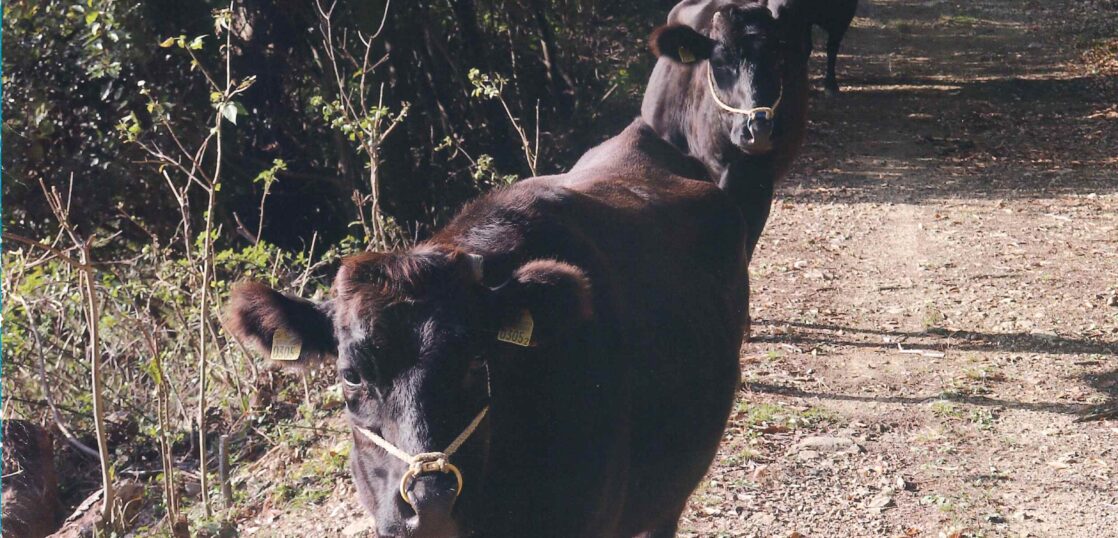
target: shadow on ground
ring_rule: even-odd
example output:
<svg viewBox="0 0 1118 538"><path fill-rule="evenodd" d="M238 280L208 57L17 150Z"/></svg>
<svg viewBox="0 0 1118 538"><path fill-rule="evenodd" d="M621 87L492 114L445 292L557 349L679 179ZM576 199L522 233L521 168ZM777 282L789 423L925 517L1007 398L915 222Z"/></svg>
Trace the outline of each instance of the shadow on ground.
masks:
<svg viewBox="0 0 1118 538"><path fill-rule="evenodd" d="M937 337L951 339L935 344L920 343L922 349L943 349L984 352L1099 355L1101 359L1082 361L1082 366L1100 365L1105 361L1118 361L1118 343L1089 339L1082 339L1025 333L987 333L972 331L954 331L938 330L922 332L890 331L849 327L836 325L789 322L774 320L754 320L757 326L788 326L799 330L784 334L757 336L753 342L792 345L810 347L821 344L862 348L875 348L885 351L896 350L896 342L911 338ZM749 391L801 398L815 398L827 400L907 404L919 405L938 400L947 400L982 406L1081 416L1081 420L1098 420L1118 416L1118 369L1102 374L1087 373L1081 376L1085 384L1108 396L1108 401L1101 405L1055 402L1022 402L952 391L946 391L930 396L876 396L805 390L790 386L756 382L745 383L744 387ZM858 340L857 335L869 335L889 337L889 343ZM828 331L825 335L815 334L809 331Z"/></svg>
<svg viewBox="0 0 1118 538"><path fill-rule="evenodd" d="M1023 402L978 396L964 395L960 393L946 392L927 397L857 395L820 391L810 391L788 386L766 383L750 382L742 384L745 389L752 392L772 394L801 398L815 398L825 400L888 403L914 405L922 405L934 401L945 400L982 406L1031 411L1077 415L1081 415L1093 407L1087 404L1058 403L1050 402Z"/></svg>
<svg viewBox="0 0 1118 538"><path fill-rule="evenodd" d="M932 204L945 199L1039 199L1070 195L1118 193L1118 121L1109 113L1118 95L1118 77L1087 76L1072 66L1050 62L1052 56L1021 37L1032 28L1013 20L1018 15L1009 5L983 11L971 6L946 3L877 2L869 19L851 30L839 61L839 77L845 92L835 100L822 97L818 80L813 80L808 146L797 170L789 177L781 195L803 202ZM822 70L822 56L818 50L812 62L813 76ZM926 57L930 50L945 51L951 61Z"/></svg>
<svg viewBox="0 0 1118 538"><path fill-rule="evenodd" d="M890 331L849 327L835 325L773 320L755 320L756 325L784 326L817 331L830 331L824 336L804 331L792 332L788 334L755 337L753 341L760 342L799 344L826 344L868 348L895 349L895 343L873 342L838 337L836 333L889 336L891 342L901 341L906 338L929 337L938 337L951 339L942 342L939 347L957 350L991 352L1019 352L1053 354L1084 354L1118 356L1118 342L1089 339L1070 338L1057 335L1016 332L1012 333L989 333L961 330L934 329L920 332Z"/></svg>

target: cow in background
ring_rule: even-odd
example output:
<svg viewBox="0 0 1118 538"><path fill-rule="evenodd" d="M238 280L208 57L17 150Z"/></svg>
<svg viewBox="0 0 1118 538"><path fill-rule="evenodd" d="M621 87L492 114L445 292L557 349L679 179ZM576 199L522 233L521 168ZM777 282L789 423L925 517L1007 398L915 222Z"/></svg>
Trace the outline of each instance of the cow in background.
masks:
<svg viewBox="0 0 1118 538"><path fill-rule="evenodd" d="M829 96L837 96L840 91L835 72L838 53L843 39L852 22L857 10L858 0L770 0L770 6L776 11L780 11L790 4L801 4L796 8L800 9L810 24L823 28L828 33L827 50L827 62L824 88ZM809 30L806 37L808 41L809 51L812 44L812 38L809 25Z"/></svg>
<svg viewBox="0 0 1118 538"><path fill-rule="evenodd" d="M657 28L650 38L650 48L659 58L650 79L642 106L642 118L666 141L702 162L710 174L738 205L747 224L746 260L748 264L769 215L775 183L786 174L801 148L806 128L808 95L807 71L810 23L794 4L771 8L762 2L743 0L684 0L670 12L667 25Z"/></svg>

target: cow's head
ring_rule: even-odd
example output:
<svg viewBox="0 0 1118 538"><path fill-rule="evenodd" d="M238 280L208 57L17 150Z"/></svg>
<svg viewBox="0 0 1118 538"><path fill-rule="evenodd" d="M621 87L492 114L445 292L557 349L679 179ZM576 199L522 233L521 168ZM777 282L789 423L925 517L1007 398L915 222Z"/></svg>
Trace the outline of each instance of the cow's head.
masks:
<svg viewBox="0 0 1118 538"><path fill-rule="evenodd" d="M404 483L407 500L401 496L401 480L410 467L370 440L369 431L408 455L445 451L489 403L489 363L495 358L530 352L525 333L530 333L530 346L544 346L593 316L589 280L580 268L552 260L529 261L506 275L485 275L483 258L448 247L421 246L404 253L366 253L345 258L335 280L330 301L319 304L284 295L257 283L241 283L234 291L226 322L230 331L266 357L271 357L278 338L293 365L299 366L333 356L345 397L348 415L355 432L351 466L360 501L376 518L379 537L461 536L471 532L472 509L483 488L490 436L486 419L448 459L465 480L461 492L454 473L434 471L420 473ZM530 361L508 361L518 367L531 367ZM519 327L521 335L510 338L510 327ZM524 327L529 317L533 327Z"/></svg>
<svg viewBox="0 0 1118 538"><path fill-rule="evenodd" d="M768 7L762 4L744 4L724 7L715 12L710 24L709 36L687 25L671 24L657 28L650 37L650 48L655 55L683 64L695 64L702 79L702 91L708 93L712 113L721 120L711 128L724 129L732 143L744 153L754 155L766 154L773 149L774 121L781 112L780 105L783 93L782 74L784 61L790 50L788 44L798 47L803 36L777 21Z"/></svg>

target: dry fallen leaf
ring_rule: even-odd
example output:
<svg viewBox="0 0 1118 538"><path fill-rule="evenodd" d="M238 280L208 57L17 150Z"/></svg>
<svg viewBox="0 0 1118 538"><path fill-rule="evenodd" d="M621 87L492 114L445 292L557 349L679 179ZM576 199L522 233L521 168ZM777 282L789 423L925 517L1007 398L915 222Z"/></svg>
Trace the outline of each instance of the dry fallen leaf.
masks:
<svg viewBox="0 0 1118 538"><path fill-rule="evenodd" d="M760 483L767 474L767 470L769 469L769 465L760 465L755 468L751 474L752 481L756 483Z"/></svg>
<svg viewBox="0 0 1118 538"><path fill-rule="evenodd" d="M763 434L767 434L786 433L791 430L786 426L778 424L766 424L762 426L754 427L755 430Z"/></svg>
<svg viewBox="0 0 1118 538"><path fill-rule="evenodd" d="M892 488L887 488L869 501L866 506L871 512L880 513L894 504L893 498L892 496L894 492Z"/></svg>

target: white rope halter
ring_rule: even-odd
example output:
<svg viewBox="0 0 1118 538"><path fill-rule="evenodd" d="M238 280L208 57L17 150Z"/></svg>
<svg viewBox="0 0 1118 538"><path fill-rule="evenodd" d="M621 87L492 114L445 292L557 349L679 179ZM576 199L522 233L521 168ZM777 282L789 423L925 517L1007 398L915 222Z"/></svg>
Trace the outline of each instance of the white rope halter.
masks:
<svg viewBox="0 0 1118 538"><path fill-rule="evenodd" d="M776 111L781 102L783 94L783 84L781 84L780 93L778 97L771 107L757 107L749 109L745 109L733 107L721 100L717 93L713 73L713 69L708 61L707 66L707 75L708 86L711 96L717 105L722 109L728 112L747 116L750 121L755 120L764 113L766 120L772 121L775 117Z"/></svg>
<svg viewBox="0 0 1118 538"><path fill-rule="evenodd" d="M449 457L455 453L477 428L486 416L489 407L487 404L475 417L465 429L456 437L444 451L420 453L413 456L393 445L382 437L371 431L353 424L356 431L391 455L408 464L408 470L403 476L400 483L400 493L403 499L415 509L415 506L408 494L408 487L411 481L420 474L435 472L452 473L457 481L457 487L455 499L461 494L463 487L463 478L459 469L449 462Z"/></svg>

